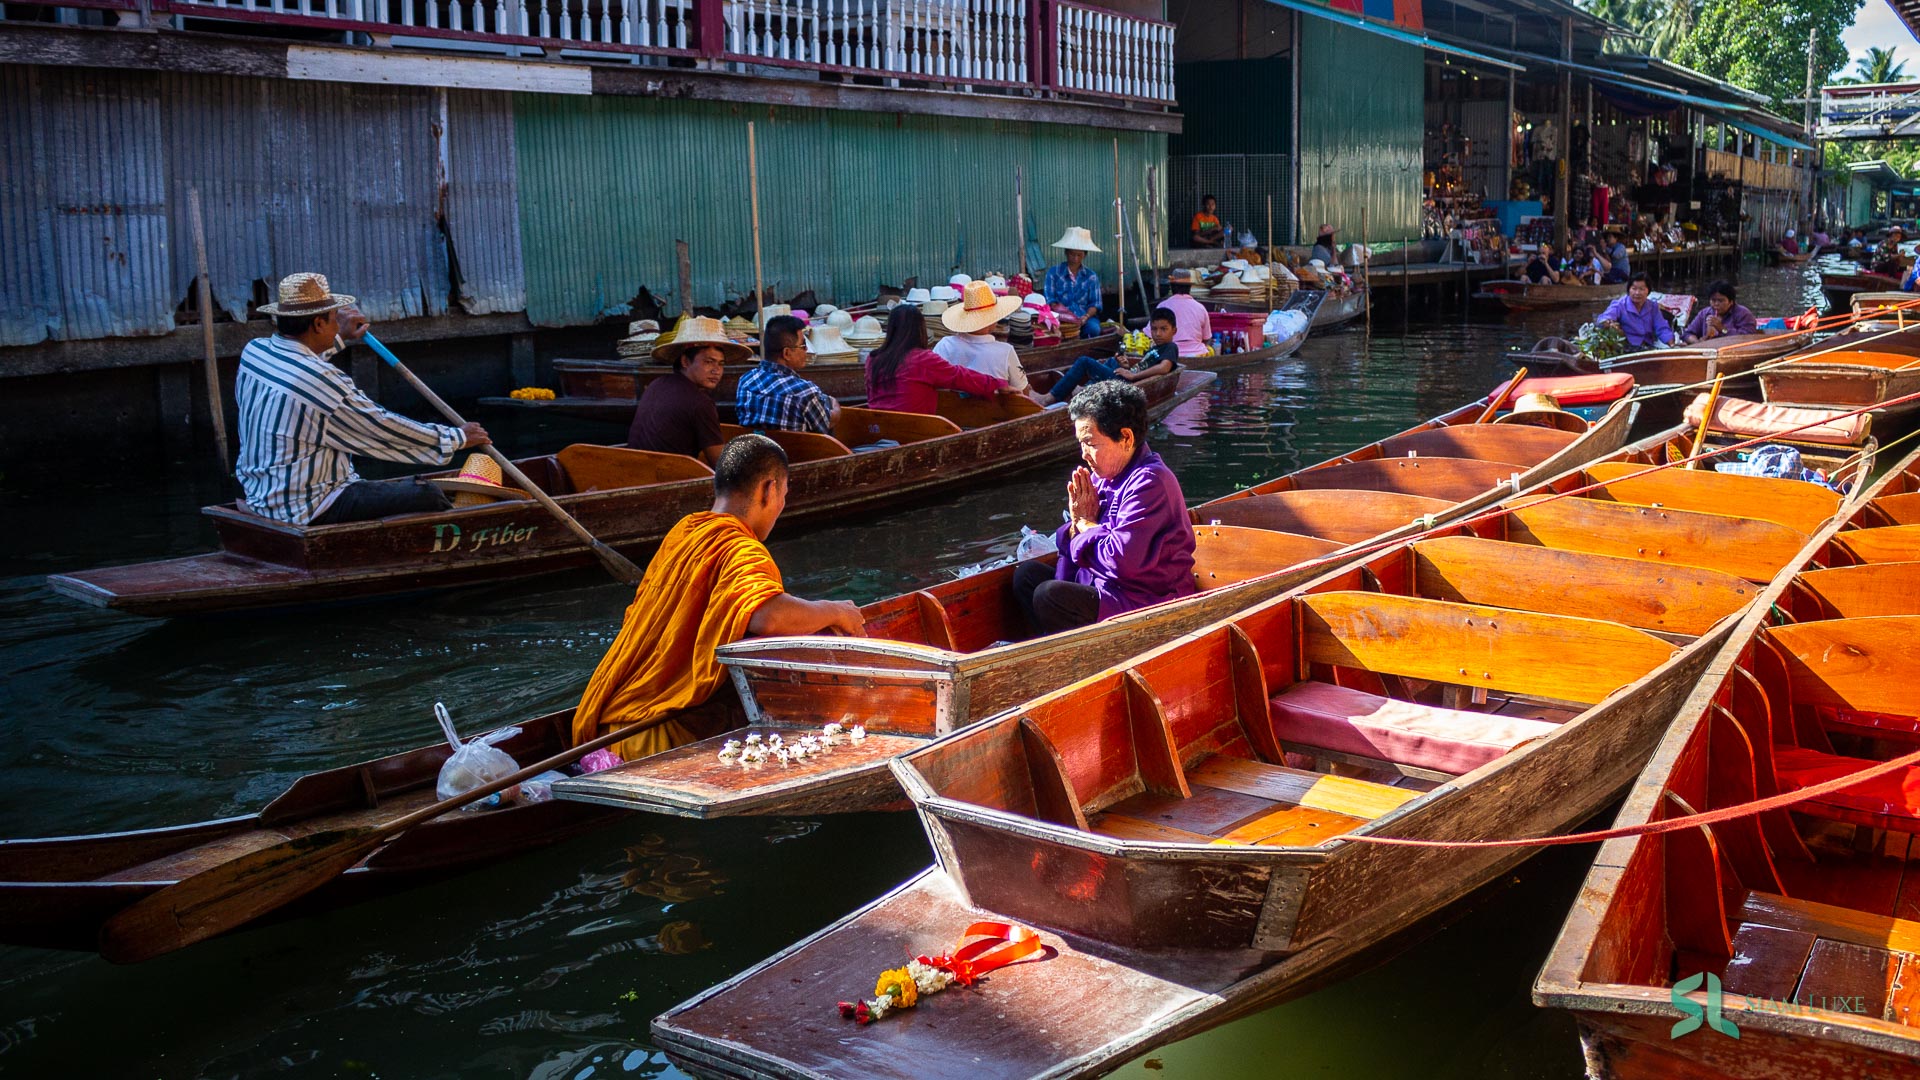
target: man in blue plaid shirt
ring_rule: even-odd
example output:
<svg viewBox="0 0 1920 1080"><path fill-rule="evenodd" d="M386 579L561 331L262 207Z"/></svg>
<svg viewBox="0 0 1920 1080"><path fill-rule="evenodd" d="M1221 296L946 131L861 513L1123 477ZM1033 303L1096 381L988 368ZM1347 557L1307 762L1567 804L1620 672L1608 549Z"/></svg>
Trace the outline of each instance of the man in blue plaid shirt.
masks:
<svg viewBox="0 0 1920 1080"><path fill-rule="evenodd" d="M737 422L746 428L789 430L831 434L839 412L839 403L814 384L798 375L810 359L803 338L804 323L796 317L784 315L767 320L763 333L764 357L759 364L740 379L734 395Z"/></svg>

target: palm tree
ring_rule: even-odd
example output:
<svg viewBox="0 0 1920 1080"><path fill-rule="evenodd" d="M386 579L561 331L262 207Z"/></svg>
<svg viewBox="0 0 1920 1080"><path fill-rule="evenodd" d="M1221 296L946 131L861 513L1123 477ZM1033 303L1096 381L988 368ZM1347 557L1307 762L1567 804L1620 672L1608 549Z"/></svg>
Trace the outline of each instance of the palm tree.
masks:
<svg viewBox="0 0 1920 1080"><path fill-rule="evenodd" d="M1855 75L1844 80L1850 83L1879 84L1899 82L1906 77L1904 61L1896 61L1893 50L1877 47L1869 47L1867 55L1856 60Z"/></svg>
<svg viewBox="0 0 1920 1080"><path fill-rule="evenodd" d="M1692 31L1696 21L1695 0L1588 0L1587 9L1594 15L1642 36L1623 43L1616 39L1609 42L1609 48L1669 58Z"/></svg>

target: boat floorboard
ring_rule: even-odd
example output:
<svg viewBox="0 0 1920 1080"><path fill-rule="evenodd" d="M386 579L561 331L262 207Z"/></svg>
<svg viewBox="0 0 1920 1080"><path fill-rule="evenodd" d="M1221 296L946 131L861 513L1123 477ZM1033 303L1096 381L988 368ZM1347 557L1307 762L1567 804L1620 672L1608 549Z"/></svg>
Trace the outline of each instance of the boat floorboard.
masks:
<svg viewBox="0 0 1920 1080"><path fill-rule="evenodd" d="M1048 953L995 971L972 987L955 987L923 999L917 1007L866 1026L839 1017L836 1002L871 995L876 975L916 955L946 952L970 922L998 917L965 905L944 873L931 871L854 916L790 950L745 981L729 981L654 1021L655 1041L699 1075L900 1078L904 1080L968 1080L983 1076L1068 1075L1080 1058L1105 1063L1115 1042L1136 1040L1140 1032L1172 1022L1181 1011L1213 1003L1214 995L1272 958L1255 950L1137 952L1100 955L1096 944L1042 932Z"/></svg>

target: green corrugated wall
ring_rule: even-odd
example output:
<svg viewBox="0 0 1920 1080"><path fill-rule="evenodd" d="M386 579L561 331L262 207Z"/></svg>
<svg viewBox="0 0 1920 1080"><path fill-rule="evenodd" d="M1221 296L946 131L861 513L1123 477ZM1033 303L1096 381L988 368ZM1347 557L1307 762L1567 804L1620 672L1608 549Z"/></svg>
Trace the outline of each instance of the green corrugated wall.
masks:
<svg viewBox="0 0 1920 1080"><path fill-rule="evenodd" d="M1131 207L1145 194L1148 162L1157 163L1164 184L1166 136L1064 125L633 98L519 94L515 110L528 316L537 325L580 325L618 314L645 287L671 312L679 308L674 239L689 241L696 306L752 295L753 271L745 123L756 121L764 268L769 296L789 296L811 287L823 301L843 303L871 298L878 287L918 275L922 284L943 283L956 267L972 274L1015 270L1014 167L1023 171L1027 210L1046 244L1070 224L1087 226L1106 253L1088 260L1110 290L1117 280L1113 258L1113 140L1118 135L1122 184Z"/></svg>
<svg viewBox="0 0 1920 1080"><path fill-rule="evenodd" d="M1424 125L1424 50L1364 31L1342 27L1318 17L1300 18L1300 234L1307 243L1321 222L1332 223L1339 231L1342 242L1359 241L1362 207L1367 211L1367 239L1371 242L1398 242L1419 237Z"/></svg>

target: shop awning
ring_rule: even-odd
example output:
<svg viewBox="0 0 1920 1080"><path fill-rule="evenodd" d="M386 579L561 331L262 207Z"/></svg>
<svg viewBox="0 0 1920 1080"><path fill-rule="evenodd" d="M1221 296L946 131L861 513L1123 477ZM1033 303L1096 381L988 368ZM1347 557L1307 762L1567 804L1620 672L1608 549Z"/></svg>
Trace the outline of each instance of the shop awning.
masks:
<svg viewBox="0 0 1920 1080"><path fill-rule="evenodd" d="M1523 65L1491 57L1481 53L1438 41L1423 34L1411 32L1309 0L1267 0L1279 6L1329 20L1340 25L1369 32L1445 54L1459 56L1476 62L1514 71L1526 71Z"/></svg>
<svg viewBox="0 0 1920 1080"><path fill-rule="evenodd" d="M1678 91L1632 82L1595 76L1594 82L1635 95L1643 95L1721 112L1748 112L1748 106L1688 94Z"/></svg>
<svg viewBox="0 0 1920 1080"><path fill-rule="evenodd" d="M1729 117L1722 117L1724 122L1735 128L1762 139L1788 148L1811 152L1814 148L1805 143L1766 128Z"/></svg>

